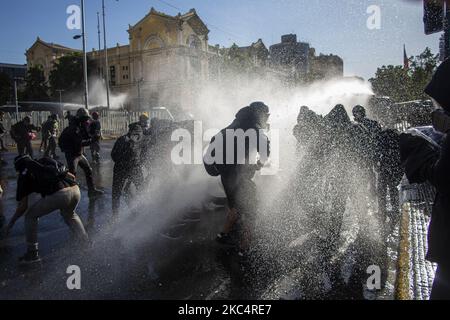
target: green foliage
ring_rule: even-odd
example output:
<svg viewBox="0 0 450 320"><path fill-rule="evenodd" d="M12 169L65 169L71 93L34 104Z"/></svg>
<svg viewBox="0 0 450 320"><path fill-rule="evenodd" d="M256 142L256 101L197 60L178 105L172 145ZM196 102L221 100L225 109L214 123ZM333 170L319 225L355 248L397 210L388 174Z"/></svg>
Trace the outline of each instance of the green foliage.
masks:
<svg viewBox="0 0 450 320"><path fill-rule="evenodd" d="M0 73L0 106L5 105L9 100L10 102L13 94L13 85L8 75L4 73Z"/></svg>
<svg viewBox="0 0 450 320"><path fill-rule="evenodd" d="M410 58L410 67L407 71L403 66L395 66L391 65L382 67L377 69L375 77L369 80L371 83L375 94L379 96L389 96L393 101L397 102L417 100L429 99L423 91L429 81L431 80L432 76L438 65L438 56L433 54L429 48L427 47L420 55Z"/></svg>
<svg viewBox="0 0 450 320"><path fill-rule="evenodd" d="M42 66L38 65L29 68L26 75L25 80L25 89L23 93L23 99L27 100L48 101L49 97L48 92L48 87L46 83L45 77Z"/></svg>
<svg viewBox="0 0 450 320"><path fill-rule="evenodd" d="M77 91L81 91L83 87L83 59L81 54L77 53L71 53L73 54L66 55L60 58L55 64L54 69L50 72L49 79L50 87L52 96L57 96L57 90L64 90L67 92Z"/></svg>

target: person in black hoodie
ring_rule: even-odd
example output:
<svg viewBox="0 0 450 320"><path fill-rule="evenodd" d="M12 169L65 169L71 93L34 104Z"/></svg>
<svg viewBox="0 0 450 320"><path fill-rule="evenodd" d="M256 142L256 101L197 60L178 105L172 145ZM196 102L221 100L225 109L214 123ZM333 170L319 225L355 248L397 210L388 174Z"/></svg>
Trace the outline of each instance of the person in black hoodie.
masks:
<svg viewBox="0 0 450 320"><path fill-rule="evenodd" d="M92 139L88 133L88 125L90 117L86 109L78 109L76 118L72 119L68 127L64 129L59 139L59 146L65 154L66 159L69 170L75 176L79 165L84 172L86 177L86 182L88 189L88 195L90 198L94 198L103 194L101 190L96 189L93 179L92 169L87 159L83 153L83 148L90 145L92 143Z"/></svg>
<svg viewBox="0 0 450 320"><path fill-rule="evenodd" d="M141 190L144 180L141 157L142 151L144 144L144 131L139 124L130 124L128 133L118 139L114 145L111 153L111 157L114 163L113 173L112 196L112 203L113 219L117 218L120 204L120 198L123 192L124 187L129 180L133 183L138 191Z"/></svg>
<svg viewBox="0 0 450 320"><path fill-rule="evenodd" d="M433 113L433 128L444 135L439 145L434 144L419 136L408 134L402 134L400 138L400 145L401 157L409 183L422 183L428 181L436 188L437 192L433 207L431 220L428 233L428 245L427 260L438 264L431 294L431 300L450 300L450 178L450 139L448 135L450 128L450 60L446 59L438 68L431 81L424 91L433 99L438 110Z"/></svg>
<svg viewBox="0 0 450 320"><path fill-rule="evenodd" d="M223 232L218 235L218 242L228 242L230 239L230 234L237 229L239 232L240 247L244 250L248 249L250 238L249 232L256 214L256 205L257 201L256 186L252 180L256 172L261 169L268 158L270 154L270 142L263 130L268 128L267 121L270 115L268 106L261 102L255 102L242 109L237 114L235 119L231 124L212 139L210 147L213 146L216 139L222 139L223 143L222 155L216 155L215 151L209 150L209 154L217 160L214 164L221 177L222 182L228 202L229 211L226 225ZM239 144L238 137L240 129L243 134L255 134L256 138L254 146L251 142L251 138L244 138L245 144ZM227 152L230 148L234 148L234 157L227 156ZM239 150L239 146L243 146L245 150ZM260 158L256 161L257 153Z"/></svg>

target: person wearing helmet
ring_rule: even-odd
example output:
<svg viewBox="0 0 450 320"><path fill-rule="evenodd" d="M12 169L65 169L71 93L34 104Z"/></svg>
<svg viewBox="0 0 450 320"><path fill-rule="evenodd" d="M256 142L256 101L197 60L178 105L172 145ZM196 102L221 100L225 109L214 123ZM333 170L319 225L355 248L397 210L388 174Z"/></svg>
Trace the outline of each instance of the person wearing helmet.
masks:
<svg viewBox="0 0 450 320"><path fill-rule="evenodd" d="M150 127L150 118L148 113L146 112L145 112L139 116L139 121L131 124L133 125L137 124L137 125L141 126L142 129L145 136L150 135L151 130Z"/></svg>
<svg viewBox="0 0 450 320"><path fill-rule="evenodd" d="M18 155L29 154L33 159L33 150L31 141L37 136L35 132L39 132L41 128L34 126L31 122L31 118L27 115L23 120L13 125L10 132L11 136L17 144Z"/></svg>
<svg viewBox="0 0 450 320"><path fill-rule="evenodd" d="M98 112L93 112L92 115L92 121L90 121L89 126L89 134L92 138L92 142L90 146L91 154L93 163L98 164L100 163L100 141L102 138L101 123L99 119L100 117Z"/></svg>
<svg viewBox="0 0 450 320"><path fill-rule="evenodd" d="M88 111L85 109L79 109L76 114L76 118L70 123L68 127L63 130L58 143L60 148L65 155L69 170L73 175L77 174L78 165L85 173L89 197L94 198L103 194L103 192L95 187L93 177L93 172L88 160L84 155L83 149L92 143L92 138L89 136L88 129L90 117Z"/></svg>
<svg viewBox="0 0 450 320"><path fill-rule="evenodd" d="M256 205L257 201L256 186L253 180L255 173L263 167L270 154L270 141L263 131L269 127L267 122L270 115L268 106L261 102L255 102L239 110L234 121L226 128L213 137L205 159L205 168L211 165L209 160L213 160L213 165L221 179L228 202L229 209L226 224L222 233L217 236L217 242L224 243L237 243L242 251L246 251L249 247L251 240L251 232L256 214ZM236 136L241 132L251 136L253 131L256 138L254 146L250 138L244 138L245 143L240 145ZM217 155L220 159L216 159L216 142L219 138L223 141L221 155ZM234 158L227 157L226 153L231 147L234 151ZM231 133L234 139L227 139Z"/></svg>
<svg viewBox="0 0 450 320"><path fill-rule="evenodd" d="M425 89L425 93L431 97L436 108L432 116L434 136L439 137L440 141L430 141L431 137L426 139L417 134L403 133L400 137L400 146L401 158L409 183L422 183L428 181L435 187L437 192L433 206L428 232L428 251L426 257L429 262L438 263L431 293L430 300L450 300L450 195L450 116L450 59L447 59L438 67L431 81Z"/></svg>
<svg viewBox="0 0 450 320"><path fill-rule="evenodd" d="M17 183L16 198L18 205L15 213L8 224L6 231L7 236L19 218L25 215L25 228L27 247L27 251L25 255L19 259L21 263L34 263L40 261L38 246L38 222L40 218L55 211L59 210L65 222L78 239L84 243L88 242L88 238L82 222L75 210L80 200L80 190L73 175L68 172L62 164L53 159L45 158L38 161L33 160L29 155L22 155L15 158L14 163L15 169L18 175ZM29 196L34 193L40 194L42 198L32 205L29 205Z"/></svg>

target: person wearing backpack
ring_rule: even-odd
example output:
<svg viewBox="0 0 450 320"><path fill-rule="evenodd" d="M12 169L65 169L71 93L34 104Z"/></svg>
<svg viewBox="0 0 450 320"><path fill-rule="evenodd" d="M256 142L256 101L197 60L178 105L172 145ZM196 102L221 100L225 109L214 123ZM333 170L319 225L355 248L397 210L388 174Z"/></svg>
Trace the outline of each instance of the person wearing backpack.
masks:
<svg viewBox="0 0 450 320"><path fill-rule="evenodd" d="M111 155L114 164L113 173L112 196L112 205L113 217L117 219L120 203L120 198L127 181L131 181L135 186L138 191L141 189L144 179L144 178L141 166L141 156L143 148L144 134L142 127L138 124L131 124L129 127L129 132L125 135L119 138L115 143L112 150Z"/></svg>
<svg viewBox="0 0 450 320"><path fill-rule="evenodd" d="M70 123L68 127L64 129L59 139L58 143L61 150L65 155L65 156L69 170L75 177L79 165L84 172L86 177L86 182L88 189L88 197L93 198L103 195L103 191L97 189L94 184L93 176L93 172L88 160L83 153L83 149L92 143L92 139L89 135L88 130L88 123L90 119L87 110L82 108L77 111L77 116Z"/></svg>
<svg viewBox="0 0 450 320"><path fill-rule="evenodd" d="M27 115L23 120L18 122L12 126L10 132L11 136L17 144L18 155L29 154L33 159L33 151L31 142L36 136L35 131L39 132L41 128L34 126L31 122L31 118Z"/></svg>
<svg viewBox="0 0 450 320"><path fill-rule="evenodd" d="M234 122L213 137L204 159L205 168L208 174L214 176L220 176L228 202L229 209L226 224L222 233L217 236L217 241L221 243L234 243L233 234L237 234L238 242L241 252L249 249L251 238L250 232L256 216L257 202L256 186L253 180L255 173L263 167L270 154L270 142L263 130L268 128L267 121L270 115L268 106L261 102L255 102L237 112ZM244 150L238 150L238 139L239 131L249 135L253 130L256 134L256 145L252 145L249 138L244 138ZM225 153L230 149L234 149L234 159ZM216 150L216 146L222 146L222 150ZM233 140L226 138L231 135ZM217 140L222 138L222 144ZM256 159L259 154L260 160Z"/></svg>
<svg viewBox="0 0 450 320"><path fill-rule="evenodd" d="M14 159L15 170L18 174L16 197L18 202L18 206L14 215L8 224L6 234L8 235L16 222L21 217L25 214L25 228L27 247L27 251L25 255L19 259L21 263L32 263L40 261L38 246L38 219L55 211L59 210L65 222L76 236L83 243L88 243L88 237L82 222L75 210L80 200L80 190L73 175L60 163L53 159L49 158L44 158L38 161L33 160L29 155L20 155ZM37 193L41 194L42 198L32 205L29 204L29 196L33 193Z"/></svg>

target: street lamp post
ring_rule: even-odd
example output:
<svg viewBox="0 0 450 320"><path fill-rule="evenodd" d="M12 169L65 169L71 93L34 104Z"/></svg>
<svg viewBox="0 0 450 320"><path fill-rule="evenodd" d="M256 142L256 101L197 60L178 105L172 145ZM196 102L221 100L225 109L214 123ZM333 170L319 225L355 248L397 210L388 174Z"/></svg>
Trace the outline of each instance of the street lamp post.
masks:
<svg viewBox="0 0 450 320"><path fill-rule="evenodd" d="M106 23L105 6L105 2L106 1L102 0L102 4L103 22L103 27L104 45L105 65L105 73L104 71L105 79L106 90L107 100L107 105L108 111L110 108L110 101L109 80L109 71L108 54L107 50L106 31Z"/></svg>
<svg viewBox="0 0 450 320"><path fill-rule="evenodd" d="M89 110L89 100L88 102L89 97L88 82L87 62L86 41L85 20L85 5L84 0L81 0L82 28L83 53L83 59L84 81L84 92L85 108Z"/></svg>
<svg viewBox="0 0 450 320"><path fill-rule="evenodd" d="M15 77L14 80L14 91L15 97L16 115L16 120L19 121L19 111L18 96L18 92L17 81L22 80L24 79Z"/></svg>

